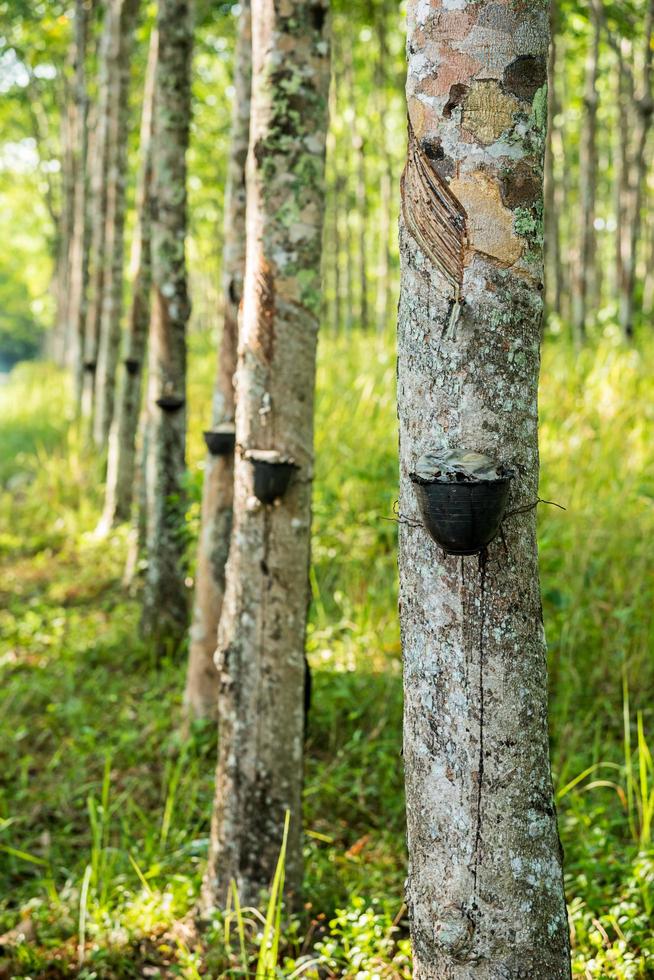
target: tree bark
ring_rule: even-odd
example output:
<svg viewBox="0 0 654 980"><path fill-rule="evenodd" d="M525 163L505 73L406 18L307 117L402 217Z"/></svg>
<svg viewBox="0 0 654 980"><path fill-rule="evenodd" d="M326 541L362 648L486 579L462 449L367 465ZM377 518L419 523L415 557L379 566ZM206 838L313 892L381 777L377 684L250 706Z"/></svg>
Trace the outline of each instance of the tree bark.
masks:
<svg viewBox="0 0 654 980"><path fill-rule="evenodd" d="M401 514L421 520L410 476L420 455L431 447L466 448L483 452L515 469L509 509L534 502L538 487L537 397L543 274L541 225L546 112L547 5L502 5L486 0L462 5L443 0L410 0L408 7L408 80L409 150L402 185L401 255L402 269L398 333ZM444 555L421 526L400 525L400 599L405 691L404 744L409 862L407 899L410 911L416 980L570 978L567 920L548 752L546 655L539 586L534 509L505 520L506 551L496 539L485 557L458 558Z"/></svg>
<svg viewBox="0 0 654 980"><path fill-rule="evenodd" d="M190 123L190 74L193 33L189 0L160 0L157 19L159 47L155 86L153 157L153 204L152 249L153 305L150 324L148 411L151 420L148 435L147 485L148 505L148 565L144 593L143 632L152 639L158 651L176 651L186 632L188 615L184 529L185 511L186 327L190 312L185 257L187 221L186 160Z"/></svg>
<svg viewBox="0 0 654 980"><path fill-rule="evenodd" d="M97 446L106 447L114 409L115 379L120 345L124 264L124 234L127 170L127 148L129 132L129 106L128 102L133 36L139 0L115 0L115 14L116 36L112 48L113 58L109 91L109 110L107 192L103 285L95 394L94 439Z"/></svg>
<svg viewBox="0 0 654 980"><path fill-rule="evenodd" d="M234 394L233 379L236 368L238 333L238 312L243 292L246 228L246 166L249 139L252 62L251 18L249 0L242 0L234 72L234 97L224 214L224 238L222 278L224 311L222 337L219 352L212 410L212 427L234 422ZM225 585L225 571L231 531L234 466L233 453L214 456L208 453L205 461L200 539L199 543L185 700L189 715L200 718L215 717L217 711L218 675L214 662L218 627Z"/></svg>
<svg viewBox="0 0 654 980"><path fill-rule="evenodd" d="M117 410L110 433L105 506L101 525L104 530L129 519L133 502L137 427L140 411L143 367L150 314L150 295L152 279L151 258L151 215L152 151L155 71L157 62L158 38L155 27L151 34L144 90L140 137L140 152L141 160L136 199L137 222L134 234L132 253L132 297L128 323L127 340Z"/></svg>
<svg viewBox="0 0 654 980"><path fill-rule="evenodd" d="M236 440L233 529L218 642L220 744L209 861L202 894L206 906L223 904L231 879L235 880L243 903L256 902L269 884L277 862L287 810L291 816L286 862L286 894L292 902L299 893L302 873L301 816L305 666L304 646L309 583L315 358L320 306L320 267L324 198L324 164L329 74L328 8L326 0L291 0L283 6L271 0L254 0L252 7L253 53L252 119L247 188L247 257L236 385ZM254 463L249 453L268 450L295 461L291 483L275 504L261 503L254 494Z"/></svg>
<svg viewBox="0 0 654 980"><path fill-rule="evenodd" d="M108 157L109 143L108 139L110 119L109 92L112 57L112 48L115 44L114 5L110 3L106 6L98 59L98 100L95 124L91 186L90 212L92 220L89 261L88 299L84 327L83 379L81 408L90 434L93 430L93 418L101 311L105 262L105 237L106 229Z"/></svg>
<svg viewBox="0 0 654 980"><path fill-rule="evenodd" d="M601 21L595 4L591 2L591 22L592 36L588 47L585 70L584 112L580 144L579 191L581 210L580 235L575 282L573 326L576 341L581 344L585 339L587 331L587 319L593 303L596 278L595 271L595 208L597 173L597 120L598 98L597 88Z"/></svg>

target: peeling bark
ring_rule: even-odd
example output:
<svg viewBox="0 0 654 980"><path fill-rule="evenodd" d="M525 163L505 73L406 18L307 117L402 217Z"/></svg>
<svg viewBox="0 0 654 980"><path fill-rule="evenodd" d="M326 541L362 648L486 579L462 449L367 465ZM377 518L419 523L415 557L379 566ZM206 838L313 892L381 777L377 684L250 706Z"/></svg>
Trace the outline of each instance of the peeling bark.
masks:
<svg viewBox="0 0 654 980"><path fill-rule="evenodd" d="M219 352L212 410L212 426L234 422L234 398L233 379L236 367L238 332L238 312L243 292L246 227L246 173L250 120L250 96L252 69L252 45L250 8L248 0L241 3L234 73L234 97L224 216L224 239L222 279L224 308L222 338ZM201 524L185 698L186 709L192 716L202 718L215 716L217 711L218 675L214 662L218 627L225 585L225 570L231 533L234 463L232 453L213 457L209 452L205 460Z"/></svg>
<svg viewBox="0 0 654 980"><path fill-rule="evenodd" d="M150 313L150 293L152 280L151 259L151 209L152 155L154 83L157 60L158 36L155 28L151 34L144 92L140 139L141 166L136 201L137 218L132 251L132 296L118 407L110 432L105 507L101 524L105 530L129 518L133 501L136 449L136 436L140 408L143 370Z"/></svg>
<svg viewBox="0 0 654 980"><path fill-rule="evenodd" d="M113 57L109 98L109 111L106 220L103 282L95 391L94 434L95 444L102 448L106 447L114 409L115 377L120 344L123 286L124 240L127 170L127 148L129 132L129 107L128 100L133 37L139 0L115 0L115 39L111 49Z"/></svg>
<svg viewBox="0 0 654 980"><path fill-rule="evenodd" d="M185 257L185 243L187 224L186 163L190 121L190 75L193 34L189 0L160 0L157 21L159 48L155 79L154 137L153 142L152 305L151 309L148 402L149 429L146 478L148 507L148 546L142 629L153 640L159 653L166 649L175 652L186 633L188 612L187 602L184 523L185 519L186 325L190 314Z"/></svg>
<svg viewBox="0 0 654 980"><path fill-rule="evenodd" d="M538 484L537 395L542 297L542 183L546 120L547 5L411 0L408 6L408 106L411 142L403 193L418 186L418 197L404 201L401 234L402 277L398 332L398 394L400 429L401 513L421 520L409 475L421 453L432 447L463 447L483 452L517 470L509 509L535 500ZM540 599L534 511L506 521L506 552L496 540L484 559L445 557L421 527L400 526L400 599L405 691L404 743L409 861L407 899L410 911L416 980L570 978L567 922L548 751L546 654Z"/></svg>
<svg viewBox="0 0 654 980"><path fill-rule="evenodd" d="M254 0L252 7L253 53L252 118L247 188L247 256L236 385L236 436L234 520L218 643L220 744L209 860L203 891L204 906L223 904L231 879L236 881L242 902L257 902L270 881L278 858L286 810L291 814L286 864L287 897L297 899L302 877L301 814L305 668L304 645L309 589L308 575L313 464L313 415L315 360L320 302L320 266L324 200L324 161L329 73L327 0L288 0L282 5L269 0ZM247 454L253 450L275 450L298 466L284 495L274 504L263 504L254 496L254 465Z"/></svg>

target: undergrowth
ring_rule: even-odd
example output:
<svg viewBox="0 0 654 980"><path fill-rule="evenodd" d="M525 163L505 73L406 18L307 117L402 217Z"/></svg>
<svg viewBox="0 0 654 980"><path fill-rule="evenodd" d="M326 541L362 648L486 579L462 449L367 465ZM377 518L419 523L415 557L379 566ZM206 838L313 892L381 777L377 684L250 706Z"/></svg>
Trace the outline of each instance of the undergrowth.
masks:
<svg viewBox="0 0 654 980"><path fill-rule="evenodd" d="M410 977L410 956L402 887L405 866L401 756L401 667L396 605L395 528L389 517L396 494L395 367L391 341L354 335L321 343L317 414L311 621L307 640L315 687L307 743L305 810L305 908L291 918L273 901L268 910L241 909L236 895L199 938L192 915L207 849L216 745L212 726L196 725L184 740L179 727L184 663L155 661L137 636L138 605L121 584L127 531L99 541L94 532L102 503L98 461L83 450L68 411L67 381L45 365L20 366L0 392L0 657L3 695L0 705L0 934L0 977L272 977ZM550 654L552 753L563 843L576 977L654 977L654 884L652 727L654 584L651 553L654 526L654 345L629 350L610 336L577 356L559 339L545 343L541 407L542 496L566 505L567 512L542 507L539 525L544 604ZM201 436L214 366L209 345L198 340L191 364L188 523L197 532L203 451Z"/></svg>

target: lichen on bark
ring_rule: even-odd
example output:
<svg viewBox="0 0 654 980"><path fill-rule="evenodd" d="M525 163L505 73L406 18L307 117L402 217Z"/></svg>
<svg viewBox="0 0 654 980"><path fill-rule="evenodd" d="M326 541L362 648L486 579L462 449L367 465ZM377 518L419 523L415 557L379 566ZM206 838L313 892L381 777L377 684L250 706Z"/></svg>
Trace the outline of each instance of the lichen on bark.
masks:
<svg viewBox="0 0 654 980"><path fill-rule="evenodd" d="M418 980L570 977L566 913L548 753L546 653L540 599L534 511L511 516L505 523L506 549L496 540L482 558L456 558L443 555L420 526L400 526L400 604L405 686L404 750L409 860L407 891L414 950L414 975ZM463 0L410 0L408 7L408 109L410 129L424 156L465 215L465 237L459 282L443 272L442 256L432 257L412 230L429 216L401 222L402 280L398 327L398 399L400 426L400 510L409 518L420 519L410 477L418 458L428 449L464 447L485 453L515 470L509 510L535 500L538 486L537 394L542 303L542 215L543 89L548 30L546 6Z"/></svg>

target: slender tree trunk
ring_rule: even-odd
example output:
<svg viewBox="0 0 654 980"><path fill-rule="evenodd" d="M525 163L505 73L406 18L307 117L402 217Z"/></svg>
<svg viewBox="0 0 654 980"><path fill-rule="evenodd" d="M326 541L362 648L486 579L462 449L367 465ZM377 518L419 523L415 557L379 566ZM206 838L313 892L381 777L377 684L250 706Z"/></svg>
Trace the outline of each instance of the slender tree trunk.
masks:
<svg viewBox="0 0 654 980"><path fill-rule="evenodd" d="M147 486L148 500L148 562L142 623L144 633L151 637L160 651L167 648L174 652L186 633L188 612L185 579L186 574L184 525L185 513L186 327L190 312L185 257L187 221L186 162L190 122L190 73L193 35L190 0L160 0L158 11L159 54L156 71L154 115L152 261L153 290L150 335L148 410L151 421L148 436Z"/></svg>
<svg viewBox="0 0 654 980"><path fill-rule="evenodd" d="M625 247L623 255L623 288L620 306L620 323L626 339L632 340L634 332L634 321L636 302L636 264L642 224L642 208L648 161L646 150L654 112L654 103L652 89L652 36L654 29L654 0L650 0L644 32L645 37L643 59L642 90L635 103L636 135L633 158L629 168L628 213L628 225L625 231ZM634 94L632 85L632 99Z"/></svg>
<svg viewBox="0 0 654 980"><path fill-rule="evenodd" d="M64 79L61 113L61 192L62 196L59 225L57 259L56 290L57 305L52 354L56 363L62 366L66 364L68 343L70 338L69 322L70 306L70 277L75 201L76 167L75 138L75 113L74 90L71 90L68 80ZM70 61L74 63L75 53L73 43Z"/></svg>
<svg viewBox="0 0 654 980"><path fill-rule="evenodd" d="M629 276L628 270L629 262L628 250L629 242L630 153L631 127L623 128L619 122L616 133L617 147L615 169L616 249L616 279L620 322L622 325L629 314L628 286ZM631 119L634 97L633 88L627 66L628 51L627 42L623 42L618 52L617 106L619 120Z"/></svg>
<svg viewBox="0 0 654 980"><path fill-rule="evenodd" d="M95 394L94 439L99 447L106 447L113 415L116 371L120 345L124 264L124 235L127 171L127 148L129 132L129 107L128 100L133 36L139 0L115 0L116 6L115 14L116 38L113 47L115 62L112 66L109 95L108 174L103 285Z"/></svg>
<svg viewBox="0 0 654 980"><path fill-rule="evenodd" d="M598 99L597 88L600 34L600 18L593 3L591 6L591 18L592 34L586 58L585 77L584 112L581 137L579 177L579 186L581 210L580 237L575 283L573 321L575 337L578 343L584 342L587 331L587 321L594 292L595 276L595 230L594 226L597 173L597 115Z"/></svg>
<svg viewBox="0 0 654 980"><path fill-rule="evenodd" d="M98 57L98 103L95 123L90 208L92 223L90 240L88 298L84 328L84 339L82 401L82 414L87 421L89 432L92 432L96 374L105 260L105 239L107 204L109 105L110 70L112 55L112 44L115 40L114 15L114 5L110 3L105 8L103 28Z"/></svg>
<svg viewBox="0 0 654 980"><path fill-rule="evenodd" d="M277 862L286 812L291 818L286 859L286 885L289 898L297 898L302 879L301 804L304 724L305 632L309 587L315 357L320 307L320 265L324 199L324 164L329 76L327 0L291 0L283 7L272 0L254 0L252 7L253 51L252 124L248 165L247 256L236 387L236 440L233 530L218 642L220 744L209 861L203 889L205 905L223 904L231 880L235 879L242 902L255 902L269 884ZM293 460L296 467L287 488L273 504L260 502L255 495L254 476L258 451L278 452L272 461Z"/></svg>
<svg viewBox="0 0 654 980"><path fill-rule="evenodd" d="M76 154L73 229L70 265L70 297L69 316L71 343L71 366L74 374L75 394L75 404L79 410L83 379L84 322L88 276L89 225L87 218L88 209L89 105L86 76L86 57L89 28L89 11L85 0L76 0L75 7L75 142Z"/></svg>
<svg viewBox="0 0 654 980"><path fill-rule="evenodd" d="M408 7L408 81L409 149L402 187L398 394L400 429L401 513L419 522L415 491L409 476L423 452L436 448L464 448L483 452L515 469L509 509L535 501L538 488L537 396L543 279L541 215L546 117L547 8L543 5L499 5L489 0L466 4L465 13L447 0L410 0ZM524 977L551 980L570 977L567 921L548 753L546 653L539 586L534 509L506 519L506 551L497 539L485 557L446 557L421 526L400 526L400 598L405 690L404 744L409 862L407 899L410 911L416 980L495 980Z"/></svg>
<svg viewBox="0 0 654 980"><path fill-rule="evenodd" d="M550 19L550 41L548 61L548 127L544 176L546 287L546 298L548 310L561 317L562 275L560 232L555 169L554 165L555 153L555 124L559 111L556 83L557 55L557 43L556 32L558 24L557 12L558 8L557 0L551 0Z"/></svg>
<svg viewBox="0 0 654 980"><path fill-rule="evenodd" d="M250 95L252 71L252 45L250 9L248 0L241 4L234 74L234 99L224 215L224 240L222 277L224 311L222 336L219 353L212 411L212 427L234 423L234 397L233 378L236 367L238 332L238 312L243 292L246 228L246 173L250 120ZM234 469L234 457L232 451L218 455L207 454L204 473L202 512L185 701L190 715L204 718L217 715L218 675L214 662L218 627L225 585L225 571L231 530Z"/></svg>
<svg viewBox="0 0 654 980"><path fill-rule="evenodd" d="M134 235L132 254L132 297L129 315L126 350L117 410L110 432L105 506L101 528L106 529L130 518L133 499L137 428L140 408L144 358L150 314L151 268L151 192L152 170L153 104L158 45L157 31L155 27L151 34L144 92L140 136L140 170L136 200L137 222Z"/></svg>
<svg viewBox="0 0 654 980"><path fill-rule="evenodd" d="M380 145L378 149L381 157L379 231L378 261L376 291L376 307L377 331L382 334L388 326L390 307L390 246L393 176L393 162L389 147L389 141L386 129L386 118L388 109L386 92L387 82L386 73L389 56L387 40L387 8L384 0L379 11L372 11L376 29L378 45L378 56L375 66L375 91L378 110Z"/></svg>

